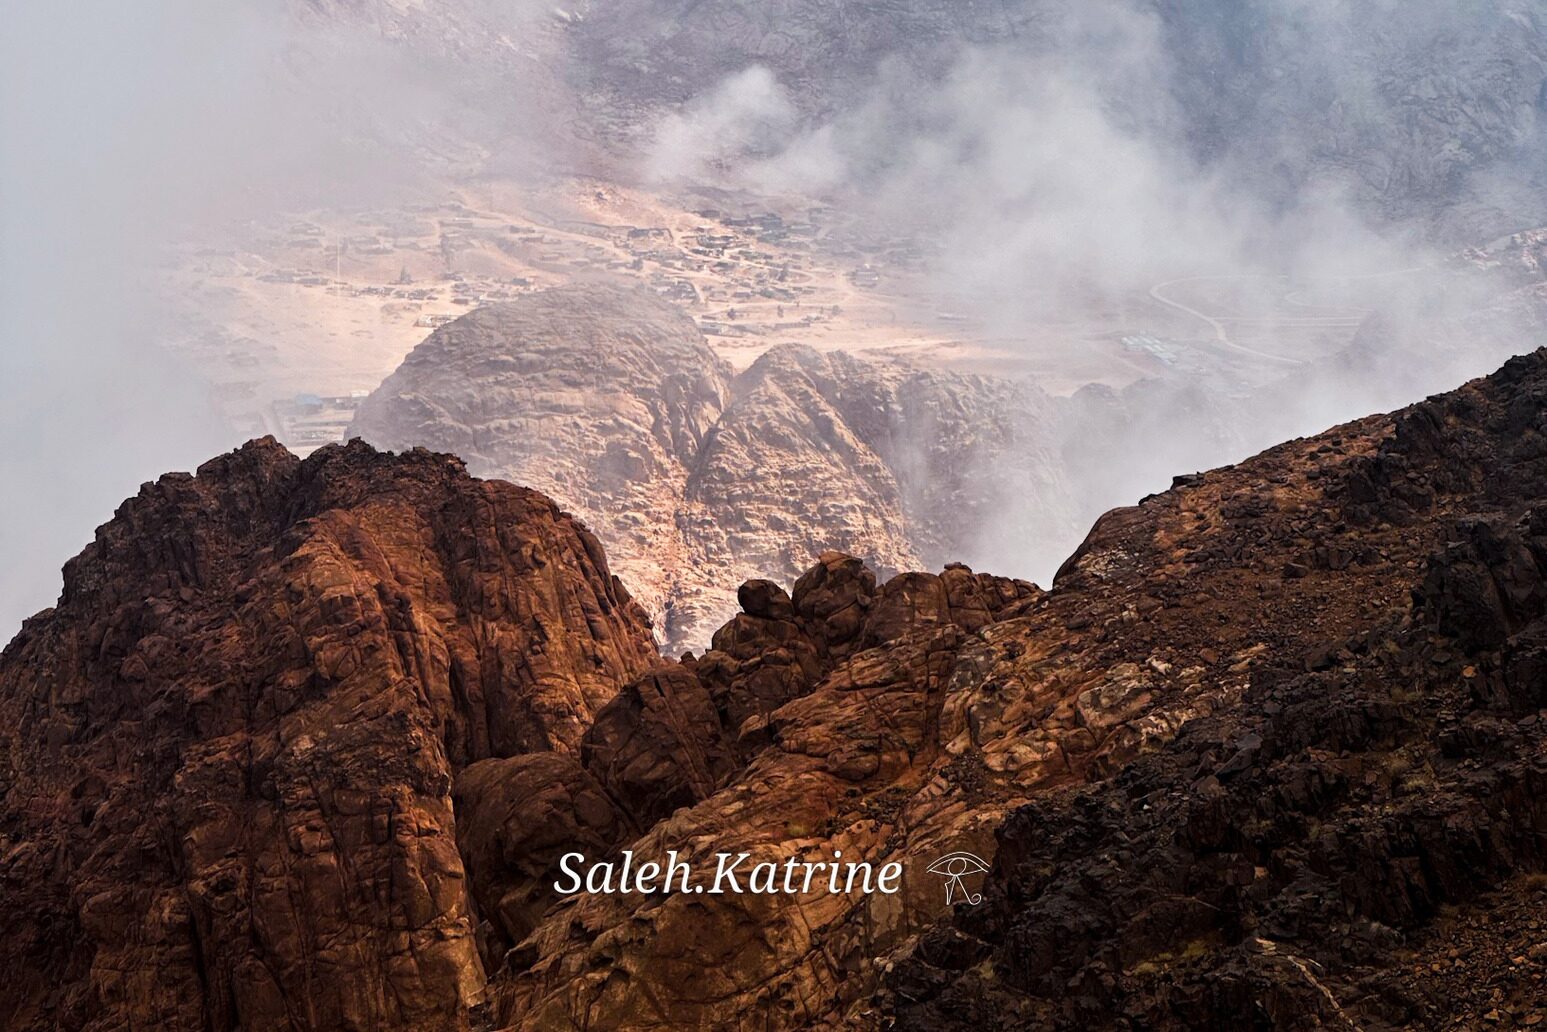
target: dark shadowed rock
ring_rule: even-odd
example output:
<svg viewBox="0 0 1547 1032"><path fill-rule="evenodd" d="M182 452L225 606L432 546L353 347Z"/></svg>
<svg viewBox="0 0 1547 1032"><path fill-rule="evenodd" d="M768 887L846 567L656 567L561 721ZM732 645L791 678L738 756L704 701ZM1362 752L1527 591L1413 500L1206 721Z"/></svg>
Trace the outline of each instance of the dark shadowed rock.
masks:
<svg viewBox="0 0 1547 1032"><path fill-rule="evenodd" d="M558 898L553 886L562 855L577 851L597 860L610 856L616 844L636 835L639 829L618 807L611 795L571 754L550 752L483 760L471 765L456 778L453 795L457 819L457 842L469 879L468 887L478 911L490 926L479 942L486 971L497 972L506 964L505 952L528 935Z"/></svg>
<svg viewBox="0 0 1547 1032"><path fill-rule="evenodd" d="M627 801L629 814L645 828L679 808L711 796L737 766L710 693L695 674L691 664L658 669L633 681L600 712L581 745L581 762L618 799Z"/></svg>

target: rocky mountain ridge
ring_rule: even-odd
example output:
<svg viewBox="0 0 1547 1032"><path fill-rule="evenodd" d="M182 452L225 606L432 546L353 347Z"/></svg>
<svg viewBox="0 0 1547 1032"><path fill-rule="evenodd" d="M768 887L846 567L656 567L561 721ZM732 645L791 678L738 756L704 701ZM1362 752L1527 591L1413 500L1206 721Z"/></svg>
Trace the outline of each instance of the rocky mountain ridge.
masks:
<svg viewBox="0 0 1547 1032"><path fill-rule="evenodd" d="M331 445L301 463L266 441L143 489L67 569L67 592L0 655L5 984L0 995L13 1028L393 1028L716 1027L1315 1028L1530 1027L1539 1022L1547 949L1541 918L1540 625L1547 613L1547 562L1537 510L1547 485L1547 352L1533 352L1450 394L1279 446L1236 466L1178 477L1171 489L1102 518L1049 590L960 568L880 579L857 558L828 552L790 590L752 580L705 654L667 663L650 651L645 623L586 532L532 491L471 479L448 457ZM555 858L569 850L895 859L905 870L899 895L552 895ZM990 859L981 903L949 907L930 862L959 849Z"/></svg>
<svg viewBox="0 0 1547 1032"><path fill-rule="evenodd" d="M383 448L423 446L463 456L473 473L535 486L581 516L605 543L616 568L651 614L667 651L701 648L735 609L736 585L759 576L790 582L829 548L861 556L881 575L958 560L978 562L1001 543L980 537L984 512L1002 507L992 470L1013 470L1015 491L1035 493L1040 524L1016 528L1016 533L1069 535L1073 520L1069 489L1058 472L1048 398L1028 384L914 368L786 344L773 347L739 375L713 353L690 317L646 290L590 285L545 291L473 312L432 333L361 406L350 431Z"/></svg>
<svg viewBox="0 0 1547 1032"><path fill-rule="evenodd" d="M1512 358L1497 374L1399 412L1275 449L1237 469L1191 478L1130 514L1113 514L1091 538L1129 542L1148 569L1159 618L1176 608L1205 618L1230 579L1255 612L1196 621L1214 640L1190 653L1207 664L1242 624L1264 635L1250 662L1240 664L1233 703L1182 725L1175 737L1106 777L1086 778L1015 813L1001 830L986 905L931 933L891 980L898 1028L1192 1028L1222 1023L1261 1029L1533 1027L1546 1019L1547 932L1539 918L1544 881L1540 667L1544 574L1540 532L1547 438L1547 353ZM1049 601L1078 598L1109 576L1099 548L1072 559ZM1261 489L1206 505L1205 493L1241 487L1245 472ZM1119 646L1149 636L1143 626L1104 629ZM1231 527L1222 539L1206 540L1220 519Z"/></svg>
<svg viewBox="0 0 1547 1032"><path fill-rule="evenodd" d="M0 659L4 804L0 812L0 895L4 908L7 1028L460 1028L483 986L457 843L450 788L456 773L486 757L577 748L593 714L656 658L644 614L610 573L597 540L539 494L503 483L472 481L457 460L423 452L387 457L359 444L325 449L303 463L268 438L142 488L67 566L60 604L28 621Z"/></svg>

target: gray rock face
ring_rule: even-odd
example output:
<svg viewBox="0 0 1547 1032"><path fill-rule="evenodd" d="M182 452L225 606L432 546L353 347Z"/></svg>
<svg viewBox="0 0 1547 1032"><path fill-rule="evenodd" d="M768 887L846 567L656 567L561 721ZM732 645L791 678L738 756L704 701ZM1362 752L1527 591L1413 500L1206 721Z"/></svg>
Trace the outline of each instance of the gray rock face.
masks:
<svg viewBox="0 0 1547 1032"><path fill-rule="evenodd" d="M1116 55L1101 50L1099 25L1116 34L1131 28L1148 64L1110 99L1120 122L1172 145L1251 188L1267 203L1285 203L1306 192L1343 192L1370 216L1395 220L1416 219L1454 237L1486 227L1500 233L1523 227L1520 215L1541 210L1540 185L1503 193L1498 172L1525 169L1543 146L1541 120L1547 97L1547 24L1539 5L1519 0L1350 4L1217 0L1186 4L1114 3L1086 17L1046 0L994 3L929 0L857 5L820 0L732 0L705 11L689 0L625 0L597 6L572 31L573 79L599 102L594 110L619 113L620 133L647 107L676 104L709 90L720 79L754 64L769 67L807 114L824 116L871 100L877 75L908 69L921 96L970 49L994 52L1012 63L1074 62L1077 81L1099 78Z"/></svg>
<svg viewBox="0 0 1547 1032"><path fill-rule="evenodd" d="M1002 544L981 531L1006 490L1037 495L1035 526L1014 526L1005 533L1069 535L1072 520L1066 488L1048 446L1047 398L1028 385L865 361L791 345L773 348L739 376L713 354L689 318L649 292L603 287L576 287L543 292L514 303L479 310L434 332L361 407L351 431L385 448L427 446L461 455L474 473L537 487L583 518L605 544L618 574L655 618L657 631L667 649L701 648L736 608L736 585L760 575L790 581L828 548L861 556L886 577L906 568L981 558Z"/></svg>
<svg viewBox="0 0 1547 1032"><path fill-rule="evenodd" d="M874 101L877 80L906 69L920 98L970 50L999 54L1012 63L1074 62L1079 82L1099 77L1128 54L1102 52L1102 32L1131 31L1144 47L1143 64L1112 100L1118 122L1166 141L1210 169L1247 186L1270 205L1329 190L1349 196L1364 213L1381 219L1416 220L1452 239L1516 231L1541 212L1542 116L1547 107L1547 20L1533 0L1284 3L1280 0L1206 0L1181 5L1119 0L1088 13L1046 0L918 0L859 4L822 0L615 0L543 5L494 5L465 0L426 5L370 4L347 0L291 0L307 24L359 26L444 67L475 62L499 89L518 84L527 102L522 118L551 122L548 138L639 142L660 114L713 90L724 78L757 64L774 72L804 116L822 118ZM508 104L490 90L487 106Z"/></svg>
<svg viewBox="0 0 1547 1032"><path fill-rule="evenodd" d="M1311 4L1292 12L1269 0L1212 0L1162 11L1167 52L1175 65L1173 93L1187 116L1187 137L1200 156L1223 156L1232 172L1255 177L1267 197L1333 185L1383 219L1425 221L1450 238L1522 228L1519 218L1540 213L1540 192L1528 199L1521 180L1507 195L1502 189L1505 169L1522 170L1541 152L1544 77L1547 73L1547 24L1539 5L1503 0L1458 5L1429 0L1408 4Z"/></svg>

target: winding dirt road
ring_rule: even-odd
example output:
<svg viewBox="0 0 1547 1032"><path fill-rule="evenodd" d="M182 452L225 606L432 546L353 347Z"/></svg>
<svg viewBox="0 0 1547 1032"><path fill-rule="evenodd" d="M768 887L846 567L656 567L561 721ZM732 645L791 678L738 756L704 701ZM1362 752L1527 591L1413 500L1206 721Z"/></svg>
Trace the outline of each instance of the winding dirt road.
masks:
<svg viewBox="0 0 1547 1032"><path fill-rule="evenodd" d="M1222 346L1253 357L1272 362L1296 366L1307 364L1302 360L1261 351L1232 341L1222 321L1184 303L1167 296L1161 292L1169 287L1192 282L1208 282L1229 279L1253 279L1262 277L1251 276L1183 277L1155 285L1149 291L1150 296L1159 303L1184 313L1208 324L1214 332L1215 338Z"/></svg>

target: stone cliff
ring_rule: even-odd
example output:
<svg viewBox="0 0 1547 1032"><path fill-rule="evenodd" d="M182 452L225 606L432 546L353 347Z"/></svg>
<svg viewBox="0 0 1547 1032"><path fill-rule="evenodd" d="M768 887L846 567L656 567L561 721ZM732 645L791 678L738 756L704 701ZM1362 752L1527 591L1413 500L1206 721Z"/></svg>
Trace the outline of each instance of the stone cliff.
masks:
<svg viewBox="0 0 1547 1032"><path fill-rule="evenodd" d="M456 459L422 452L388 457L359 444L324 448L303 463L269 438L142 488L67 566L60 604L28 621L0 658L0 753L4 795L0 832L5 1027L95 1029L461 1028L484 983L453 814L452 779L476 761L534 751L573 753L596 713L655 658L646 617L609 571L597 540L539 494L507 484L472 481Z"/></svg>
<svg viewBox="0 0 1547 1032"><path fill-rule="evenodd" d="M1547 606L1547 352L1534 352L1448 395L1279 446L1236 466L1178 477L1171 489L1101 518L1049 590L956 567L882 578L856 557L827 551L787 591L767 579L742 585L736 614L702 654L667 663L588 532L532 491L473 480L449 457L334 445L301 463L266 441L144 488L69 566L59 607L34 617L0 657L2 1008L13 1028L804 1028L1431 1028L1539 1025L1546 972L1542 654ZM895 859L905 870L899 894L555 896L555 864L564 851L616 857L624 848L645 855ZM948 907L932 861L962 849L989 860L979 902Z"/></svg>
<svg viewBox="0 0 1547 1032"><path fill-rule="evenodd" d="M1547 578L1541 506L1547 487L1547 353L1538 350L1451 394L1274 449L1240 466L1180 479L1171 491L1106 517L1063 571L1045 605L1019 626L994 628L1001 641L984 662L981 730L982 750L1017 767L1031 701L1037 736L1065 710L1107 742L1083 763L1060 738L1068 765L1001 827L984 905L932 930L889 977L887 1005L899 1028L1415 1028L1533 1027L1546 1020L1547 934L1540 919L1547 870L1542 657ZM1089 669L1128 673L1120 687L1079 690Z"/></svg>

